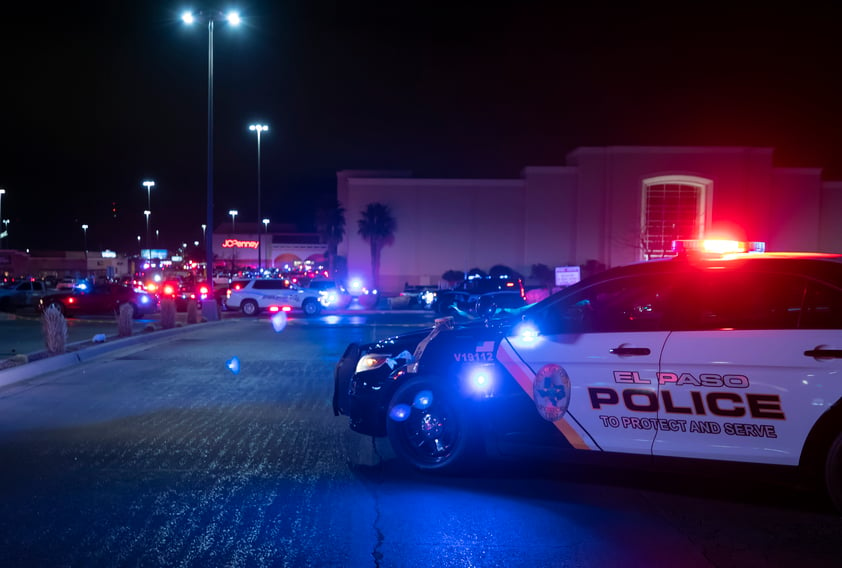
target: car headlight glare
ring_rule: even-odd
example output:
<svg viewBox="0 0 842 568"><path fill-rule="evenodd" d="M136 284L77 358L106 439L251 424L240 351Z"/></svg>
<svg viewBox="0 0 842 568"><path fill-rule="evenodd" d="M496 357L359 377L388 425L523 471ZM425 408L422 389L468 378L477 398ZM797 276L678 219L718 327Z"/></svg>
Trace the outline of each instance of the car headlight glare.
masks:
<svg viewBox="0 0 842 568"><path fill-rule="evenodd" d="M389 362L390 357L384 354L370 353L372 354L367 354L361 357L358 361L355 372L357 373L376 369Z"/></svg>

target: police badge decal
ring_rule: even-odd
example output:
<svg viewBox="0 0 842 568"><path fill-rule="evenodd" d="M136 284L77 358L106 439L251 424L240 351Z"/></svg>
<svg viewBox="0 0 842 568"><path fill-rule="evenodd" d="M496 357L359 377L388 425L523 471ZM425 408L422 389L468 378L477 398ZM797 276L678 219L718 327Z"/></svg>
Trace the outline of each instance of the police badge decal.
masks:
<svg viewBox="0 0 842 568"><path fill-rule="evenodd" d="M566 372L561 366L554 364L548 364L540 369L533 380L533 400L540 415L547 421L554 422L562 418L569 404L570 390L570 381Z"/></svg>

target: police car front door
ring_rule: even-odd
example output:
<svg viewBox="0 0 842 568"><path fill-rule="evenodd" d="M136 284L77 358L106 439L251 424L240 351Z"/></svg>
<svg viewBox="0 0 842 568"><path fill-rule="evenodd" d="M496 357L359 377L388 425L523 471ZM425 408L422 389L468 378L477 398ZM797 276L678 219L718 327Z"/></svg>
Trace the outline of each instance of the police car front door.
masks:
<svg viewBox="0 0 842 568"><path fill-rule="evenodd" d="M535 316L538 337L516 334L502 343L499 357L536 404L536 411L555 424L574 448L643 454L650 454L657 425L657 374L662 347L668 335L661 324L671 279L629 277L599 283L563 298Z"/></svg>

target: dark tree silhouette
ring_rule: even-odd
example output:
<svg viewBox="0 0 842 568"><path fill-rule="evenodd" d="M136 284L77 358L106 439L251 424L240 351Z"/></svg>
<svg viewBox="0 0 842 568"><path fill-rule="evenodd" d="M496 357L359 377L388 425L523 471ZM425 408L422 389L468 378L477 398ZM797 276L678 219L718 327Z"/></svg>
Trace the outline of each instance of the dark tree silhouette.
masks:
<svg viewBox="0 0 842 568"><path fill-rule="evenodd" d="M465 279L465 273L462 271L452 270L452 269L443 273L441 277L443 281L447 283L449 287L453 287L460 282Z"/></svg>
<svg viewBox="0 0 842 568"><path fill-rule="evenodd" d="M317 211L316 216L316 220L317 230L322 240L327 246L328 268L330 276L334 276L334 272L337 267L336 261L338 245L344 239L346 222L345 215L345 210L337 200L333 199L324 202Z"/></svg>
<svg viewBox="0 0 842 568"><path fill-rule="evenodd" d="M531 268L531 275L530 277L539 282L540 285L550 291L551 291L555 284L555 273L551 268L544 264L533 264Z"/></svg>
<svg viewBox="0 0 842 568"><path fill-rule="evenodd" d="M358 234L369 242L371 255L372 269L372 289L379 289L380 259L382 248L393 240L397 224L388 206L381 203L375 202L367 205L366 209L361 212L361 217L358 221Z"/></svg>

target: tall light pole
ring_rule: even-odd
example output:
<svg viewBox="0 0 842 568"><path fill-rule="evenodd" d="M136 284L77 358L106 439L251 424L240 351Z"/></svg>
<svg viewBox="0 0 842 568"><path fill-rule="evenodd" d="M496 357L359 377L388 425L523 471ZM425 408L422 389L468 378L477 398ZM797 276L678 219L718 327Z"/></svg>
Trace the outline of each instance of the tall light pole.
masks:
<svg viewBox="0 0 842 568"><path fill-rule="evenodd" d="M230 12L226 14L216 11L211 12L200 12L196 14L185 12L182 16L183 23L191 25L198 19L207 20L208 26L208 112L207 120L208 124L207 167L207 210L206 253L206 273L208 289L213 291L213 168L213 36L214 20L223 19L233 26L239 25L241 16L236 12ZM215 321L219 319L219 315L215 309L203 310L205 318L209 321ZM211 308L211 301L202 305Z"/></svg>
<svg viewBox="0 0 842 568"><path fill-rule="evenodd" d="M238 212L239 211L231 209L233 210L229 210L228 214L232 217L232 233L236 234L235 218L238 214Z"/></svg>
<svg viewBox="0 0 842 568"><path fill-rule="evenodd" d="M263 217L262 222L264 226L265 234L268 234L268 225L270 221L270 219L266 218L264 218ZM270 255L271 253L271 247L270 249Z"/></svg>
<svg viewBox="0 0 842 568"><path fill-rule="evenodd" d="M151 211L151 188L155 186L155 182L151 180L146 180L141 183L147 190L148 200L147 209Z"/></svg>
<svg viewBox="0 0 842 568"><path fill-rule="evenodd" d="M6 193L5 189L0 188L0 220L2 217L2 196ZM0 248L2 248L2 241L5 234L0 234Z"/></svg>
<svg viewBox="0 0 842 568"><path fill-rule="evenodd" d="M87 229L90 227L86 224L82 224L81 227L83 231L83 236L84 248L86 255L87 253L87 237L86 239Z"/></svg>
<svg viewBox="0 0 842 568"><path fill-rule="evenodd" d="M256 132L257 136L257 218L258 220L262 218L261 211L261 133L269 130L268 125L258 124L253 124L248 127L250 131ZM258 233L258 264L257 268L259 273L261 269L262 247L261 248L262 238Z"/></svg>
<svg viewBox="0 0 842 568"><path fill-rule="evenodd" d="M144 214L146 217L146 234L147 254L147 258L151 260L151 253L150 234L149 217L152 211L148 210L144 210Z"/></svg>

